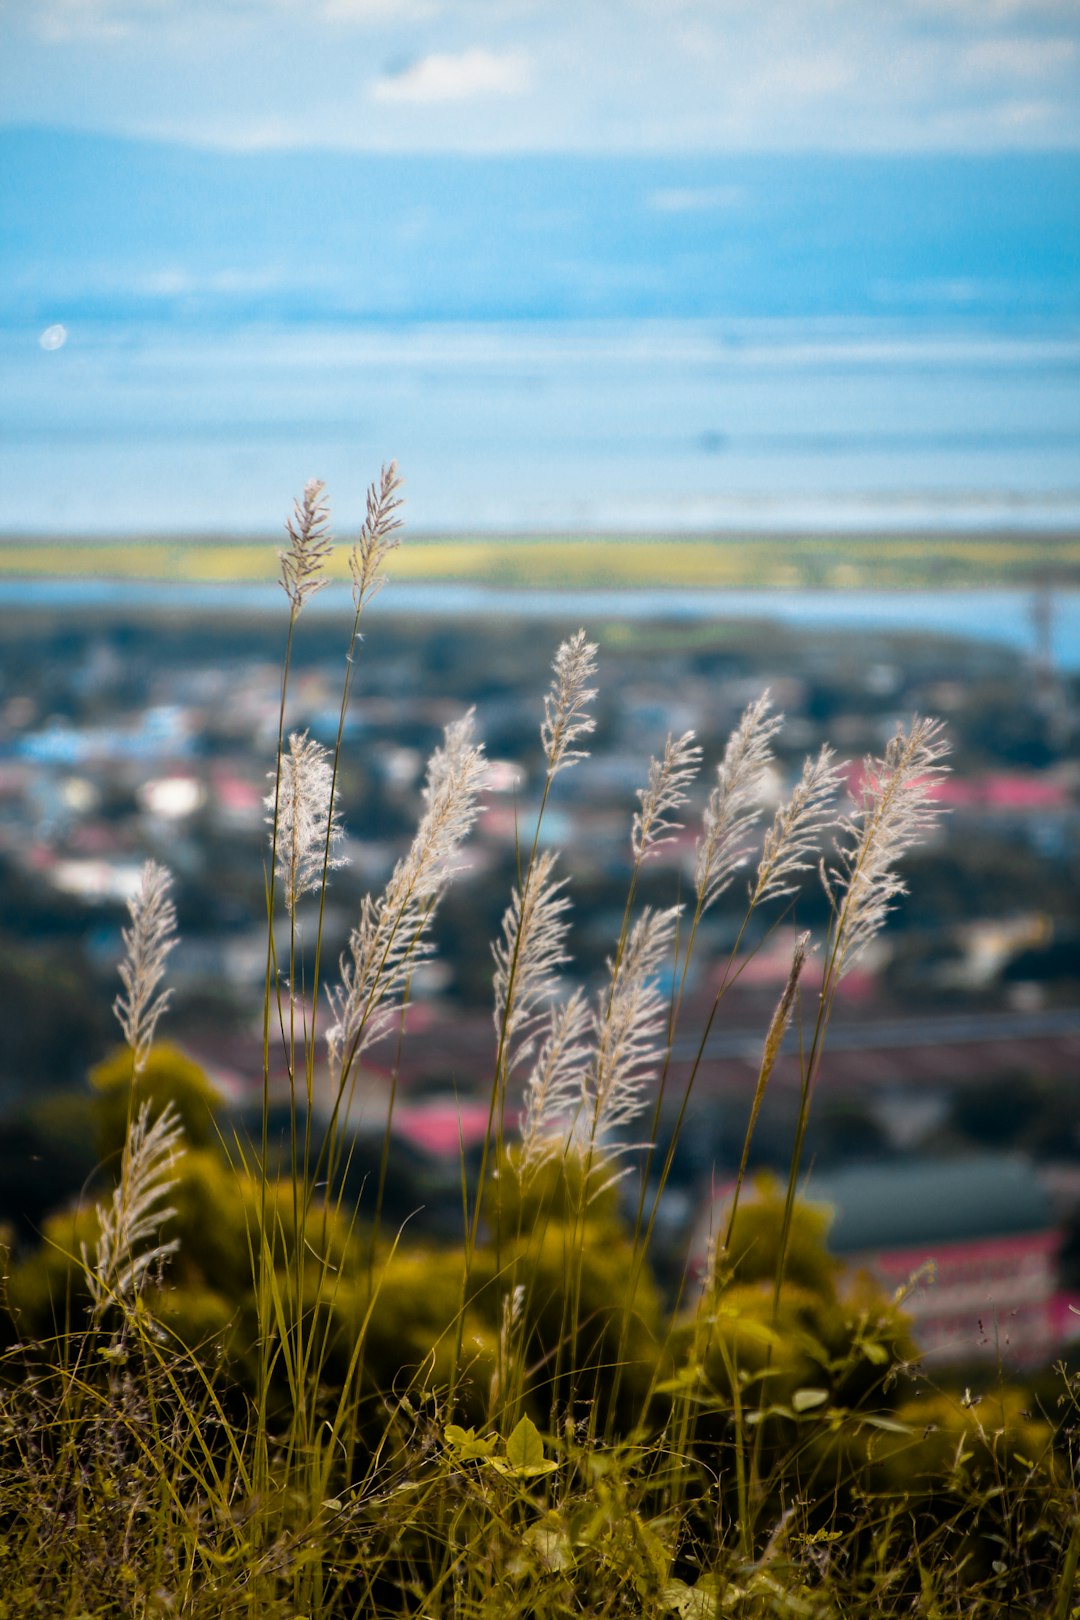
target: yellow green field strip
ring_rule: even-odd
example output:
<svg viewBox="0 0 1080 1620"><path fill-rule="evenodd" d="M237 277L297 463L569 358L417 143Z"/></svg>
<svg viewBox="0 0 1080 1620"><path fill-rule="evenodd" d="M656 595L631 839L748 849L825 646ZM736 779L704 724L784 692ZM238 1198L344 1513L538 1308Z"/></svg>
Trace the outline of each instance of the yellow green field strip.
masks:
<svg viewBox="0 0 1080 1620"><path fill-rule="evenodd" d="M765 536L741 537L411 537L391 561L395 578L421 582L456 581L540 588L635 587L795 587L863 588L1047 583L1080 585L1080 535L1024 536ZM227 540L156 539L113 541L6 540L0 543L0 577L108 578L146 581L243 582L273 580L277 571L277 544ZM347 580L347 543L334 554L330 572Z"/></svg>

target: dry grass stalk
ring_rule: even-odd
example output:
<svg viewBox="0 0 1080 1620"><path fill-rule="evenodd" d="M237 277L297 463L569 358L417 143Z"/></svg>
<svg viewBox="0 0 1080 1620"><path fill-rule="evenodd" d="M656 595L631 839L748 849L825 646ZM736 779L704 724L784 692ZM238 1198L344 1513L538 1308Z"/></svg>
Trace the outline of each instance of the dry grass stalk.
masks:
<svg viewBox="0 0 1080 1620"><path fill-rule="evenodd" d="M544 1008L555 992L557 971L568 959L565 948L569 899L563 892L565 881L553 877L556 857L551 851L539 855L520 889L516 887L503 919L501 939L493 946L494 967L495 1027L510 1055L506 1063L507 1073L530 1054Z"/></svg>
<svg viewBox="0 0 1080 1620"><path fill-rule="evenodd" d="M634 859L639 862L672 840L681 825L670 818L687 803L689 787L701 766L702 750L694 741L694 732L688 731L677 739L667 736L662 758L650 760L647 786L637 792L642 805L634 817L631 842Z"/></svg>
<svg viewBox="0 0 1080 1620"><path fill-rule="evenodd" d="M659 972L672 949L679 906L661 910L645 909L632 929L623 952L611 966L611 980L595 1019L595 1053L584 1083L581 1128L590 1149L637 1118L645 1107L644 1086L662 1053L661 1037L666 1028L667 1001L658 983Z"/></svg>
<svg viewBox="0 0 1080 1620"><path fill-rule="evenodd" d="M703 817L702 833L697 846L695 886L699 911L707 909L730 884L736 872L745 864L750 852L750 836L759 818L762 776L772 760L772 742L782 724L782 716L770 715L770 696L767 692L746 709L739 724L728 739L723 759L717 769L717 782L709 796Z"/></svg>
<svg viewBox="0 0 1080 1620"><path fill-rule="evenodd" d="M561 1005L549 1010L547 1031L525 1087L520 1125L522 1168L532 1169L563 1152L581 1114L587 1067L592 1051L593 1018L583 991L577 990Z"/></svg>
<svg viewBox="0 0 1080 1620"><path fill-rule="evenodd" d="M834 914L834 940L830 976L833 986L847 972L884 924L895 900L907 891L895 868L906 853L931 831L940 813L935 797L948 751L941 722L915 717L907 734L900 727L881 759L865 759L860 801L840 823L845 842L838 852L838 864L827 870L822 862L822 877Z"/></svg>
<svg viewBox="0 0 1080 1620"><path fill-rule="evenodd" d="M139 1297L151 1271L178 1248L177 1240L161 1241L160 1228L177 1211L162 1204L178 1181L172 1172L183 1151L183 1125L171 1102L151 1124L149 1102L144 1103L129 1127L123 1153L120 1178L108 1206L98 1205L100 1230L92 1263L83 1246L83 1260L96 1320L113 1304L129 1309Z"/></svg>
<svg viewBox="0 0 1080 1620"><path fill-rule="evenodd" d="M352 932L348 949L340 961L341 984L327 992L335 1021L326 1038L332 1070L343 1080L354 1058L384 1032L401 1007L401 997L415 967L431 952L427 930L439 897L458 868L461 846L475 819L486 772L483 748L472 741L473 711L446 728L444 744L430 759L424 793L425 809L410 849L396 866L381 896L364 898L359 925Z"/></svg>
<svg viewBox="0 0 1080 1620"><path fill-rule="evenodd" d="M269 774L276 787L264 800L272 828L271 841L276 853L276 874L283 884L286 906L294 914L298 898L321 887L324 871L345 864L344 858L333 853L343 835L334 801L334 772L331 754L306 734L291 733L288 751L282 754L279 771Z"/></svg>
<svg viewBox="0 0 1080 1620"><path fill-rule="evenodd" d="M126 954L118 969L124 990L114 1001L113 1010L133 1054L135 1075L139 1075L145 1066L158 1020L168 1005L171 993L167 990L154 994L163 976L166 958L176 945L176 910L168 895L172 880L167 868L148 860L144 866L138 892L127 902L132 925L121 932Z"/></svg>
<svg viewBox="0 0 1080 1620"><path fill-rule="evenodd" d="M333 547L329 524L329 507L324 498L324 485L320 480L307 482L302 499L295 502L293 514L285 526L289 541L288 549L280 553L281 569L280 582L291 603L294 616L300 612L310 597L326 583L325 566Z"/></svg>
<svg viewBox="0 0 1080 1620"><path fill-rule="evenodd" d="M353 581L353 600L357 614L386 582L380 571L386 558L400 543L399 531L402 525L396 514L402 503L398 493L402 483L395 461L382 467L379 482L368 488L366 518L357 541L350 554L349 563Z"/></svg>
<svg viewBox="0 0 1080 1620"><path fill-rule="evenodd" d="M842 778L843 767L834 765L834 751L826 744L816 757L805 761L800 779L787 802L779 808L765 837L762 854L751 891L751 905L757 905L769 899L781 898L796 892L801 874L816 867L822 834L835 823L834 800Z"/></svg>
<svg viewBox="0 0 1080 1620"><path fill-rule="evenodd" d="M554 678L545 699L541 738L547 764L549 780L560 770L587 756L587 750L577 749L574 744L595 729L595 721L587 707L597 693L587 684L596 672L596 645L586 641L584 630L579 630L557 649L554 664Z"/></svg>

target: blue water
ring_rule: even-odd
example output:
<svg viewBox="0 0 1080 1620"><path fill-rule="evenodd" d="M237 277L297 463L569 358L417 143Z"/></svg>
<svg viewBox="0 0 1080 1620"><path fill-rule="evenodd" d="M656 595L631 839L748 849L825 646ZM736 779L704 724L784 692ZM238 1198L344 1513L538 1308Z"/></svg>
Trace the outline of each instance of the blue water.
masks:
<svg viewBox="0 0 1080 1620"><path fill-rule="evenodd" d="M61 348L42 348L38 326L0 330L0 531L30 533L277 532L293 498L311 476L327 481L343 534L360 521L365 487L384 459L397 458L407 479L408 520L416 530L665 531L1058 529L1080 527L1080 327L1064 318L980 326L914 317L400 323L140 324L72 317Z"/></svg>
<svg viewBox="0 0 1080 1620"><path fill-rule="evenodd" d="M375 599L369 611L402 615L508 616L573 620L593 627L606 620L682 619L687 620L759 619L825 630L892 630L965 637L1030 654L1035 650L1031 592L1008 589L874 592L862 590L592 590L567 592L452 584L426 585L395 582ZM147 610L197 611L205 614L284 611L284 599L277 584L211 584L176 581L161 583L91 579L0 579L0 615L24 609L72 612L105 609L137 613ZM1053 660L1059 669L1080 670L1080 590L1055 592L1050 632ZM306 612L349 618L351 597L347 587L331 585L315 596Z"/></svg>

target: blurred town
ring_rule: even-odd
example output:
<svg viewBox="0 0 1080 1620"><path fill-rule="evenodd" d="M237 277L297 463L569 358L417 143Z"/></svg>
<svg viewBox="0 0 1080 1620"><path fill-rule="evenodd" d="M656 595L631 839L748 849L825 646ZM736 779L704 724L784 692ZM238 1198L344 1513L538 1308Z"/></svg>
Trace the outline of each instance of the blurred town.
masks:
<svg viewBox="0 0 1080 1620"><path fill-rule="evenodd" d="M902 1286L932 1260L938 1280L911 1293L924 1348L959 1360L984 1354L1045 1363L1068 1338L1080 1292L1080 678L1052 666L1044 603L1034 602L1029 655L980 642L866 631L835 634L751 623L665 622L588 625L601 650L593 755L560 776L543 824L543 843L559 849L574 908L572 977L595 989L624 914L636 793L667 734L695 730L707 762L687 826L645 870L637 900L669 904L691 892L696 821L731 727L766 686L786 720L764 796L766 815L789 793L807 754L830 741L858 783L861 766L913 712L943 717L953 749L940 830L904 871L910 890L885 933L845 982L828 1040L807 1147L808 1191L835 1207L833 1246ZM283 619L164 612L8 616L0 651L0 930L5 1012L0 1024L0 1219L24 1237L94 1173L86 1074L117 1042L111 1010L127 900L149 855L171 867L182 941L168 964L175 997L160 1032L194 1056L242 1122L262 1108L267 793L278 728ZM357 658L343 741L340 798L348 864L333 875L324 917L323 975L344 946L364 892L380 888L416 826L425 762L446 723L471 705L493 766L483 813L437 924L438 955L415 976L403 1039L373 1053L354 1106L359 1168L378 1164L392 1089L394 1144L386 1214L438 1233L460 1208L460 1150L473 1155L484 1132L494 1052L490 950L535 820L541 778L538 730L554 647L577 623L408 617L385 611L374 616ZM740 932L745 894L739 881L709 915L697 944L666 1088L665 1128L670 1130L732 950L739 955L703 1055L660 1209L657 1251L676 1277L701 1260L742 1145L764 1034L802 928L824 937L828 906L813 873L802 895ZM336 739L348 625L314 612L300 625L284 725L330 744ZM753 1143L753 1170L787 1168L801 1071L794 1037L780 1060ZM300 917L309 983L318 907ZM273 1055L274 1106L288 1105L286 1065Z"/></svg>

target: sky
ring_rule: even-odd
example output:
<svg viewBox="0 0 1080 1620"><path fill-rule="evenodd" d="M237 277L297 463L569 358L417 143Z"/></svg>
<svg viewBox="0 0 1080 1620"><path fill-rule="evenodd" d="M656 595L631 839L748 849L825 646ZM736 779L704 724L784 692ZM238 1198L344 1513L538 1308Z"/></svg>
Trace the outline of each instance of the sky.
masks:
<svg viewBox="0 0 1080 1620"><path fill-rule="evenodd" d="M0 7L0 122L49 125L243 150L315 148L397 151L721 152L726 151L980 152L1080 149L1080 0L5 0Z"/></svg>

